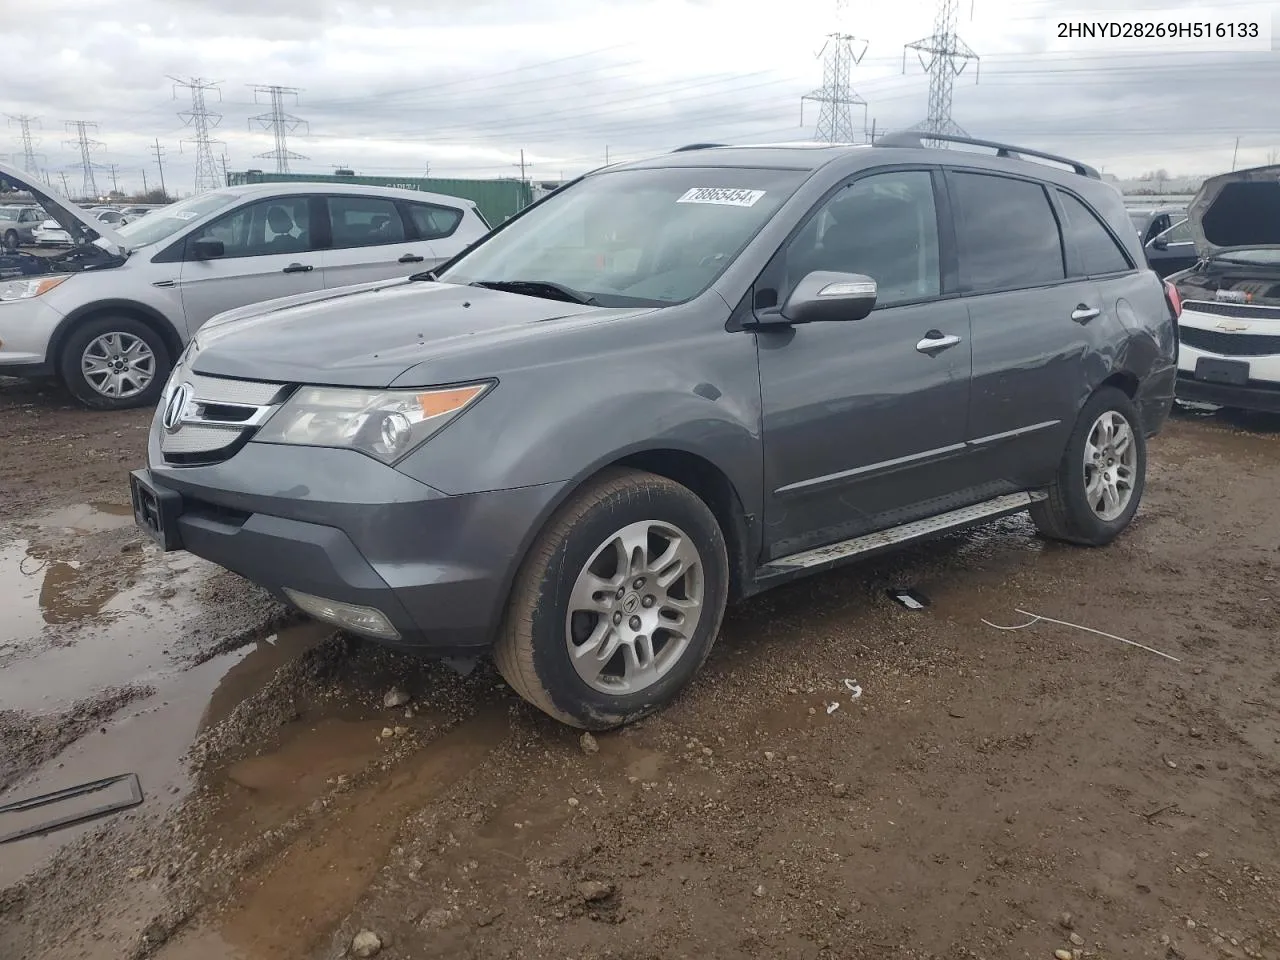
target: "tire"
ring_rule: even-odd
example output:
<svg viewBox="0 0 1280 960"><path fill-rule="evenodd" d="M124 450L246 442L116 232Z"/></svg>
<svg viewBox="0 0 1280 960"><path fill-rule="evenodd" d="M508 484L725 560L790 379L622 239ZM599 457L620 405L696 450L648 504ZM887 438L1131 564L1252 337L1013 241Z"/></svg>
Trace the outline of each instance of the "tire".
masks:
<svg viewBox="0 0 1280 960"><path fill-rule="evenodd" d="M516 578L493 658L501 674L517 693L551 717L582 730L608 730L642 718L673 701L704 662L718 634L727 600L728 560L724 536L711 510L692 491L668 479L642 471L613 469L588 484L555 513L535 541ZM622 577L616 565L622 556L616 545L622 535L634 542L642 524L659 536L646 540L644 582L639 581L634 568ZM685 573L657 587L658 575L670 570L650 566L673 544L672 535L685 544ZM575 585L590 572L612 582L590 612L573 603ZM686 627L679 638L661 623L673 612L685 617ZM697 611L678 612L672 604L700 594ZM577 662L588 676L600 670L594 683L585 678L570 651L571 646L586 653ZM591 665L596 651L615 652ZM641 658L650 669L641 672Z"/></svg>
<svg viewBox="0 0 1280 960"><path fill-rule="evenodd" d="M3 248L9 251L18 251L20 244L20 239L18 235L15 231L11 230L6 232L3 238Z"/></svg>
<svg viewBox="0 0 1280 960"><path fill-rule="evenodd" d="M1145 488L1146 442L1137 409L1128 396L1116 388L1105 387L1098 390L1083 407L1070 436L1057 473L1048 490L1048 498L1031 506L1031 516L1041 534L1048 538L1086 546L1103 546L1111 542L1128 526L1137 510ZM1088 486L1097 472L1091 450L1101 454L1100 463L1108 476L1115 478L1116 501L1112 503L1102 499L1107 483L1097 488L1097 497L1092 496ZM1109 422L1115 432L1113 443L1124 434L1120 421L1127 429L1129 444L1116 451L1107 445L1104 424Z"/></svg>
<svg viewBox="0 0 1280 960"><path fill-rule="evenodd" d="M152 405L157 401L171 370L172 360L163 338L156 330L132 316L97 316L77 325L63 346L59 360L60 376L71 394L84 406L98 410L120 410ZM100 378L87 376L82 364L92 347L92 357L108 365L115 362L114 357L127 358L127 350L135 350L138 354L134 378L124 380L120 394L112 397L100 391L93 383ZM151 375L142 389L135 390L147 369ZM122 349L120 354L111 353L113 349ZM142 350L137 351L136 344L142 344ZM145 362L149 353L150 363Z"/></svg>

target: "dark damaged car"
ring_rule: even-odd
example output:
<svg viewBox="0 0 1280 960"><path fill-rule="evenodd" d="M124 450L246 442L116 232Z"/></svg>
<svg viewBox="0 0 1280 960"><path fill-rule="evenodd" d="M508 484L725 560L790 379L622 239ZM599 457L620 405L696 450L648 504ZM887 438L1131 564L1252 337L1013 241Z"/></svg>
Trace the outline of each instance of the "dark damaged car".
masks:
<svg viewBox="0 0 1280 960"><path fill-rule="evenodd" d="M1179 372L1176 395L1181 399L1259 411L1280 412L1280 169L1280 165L1238 171L1206 180L1189 209L1189 220L1200 259L1196 266L1169 276L1181 299Z"/></svg>
<svg viewBox="0 0 1280 960"><path fill-rule="evenodd" d="M313 616L386 644L470 661L490 651L512 688L553 717L587 729L617 726L664 705L688 684L716 641L726 603L894 546L1026 510L1046 536L1094 547L1112 542L1134 517L1144 490L1146 439L1160 430L1174 398L1174 307L1144 257L1119 193L1083 163L975 140L964 150L927 149L915 133L863 147L799 145L691 149L589 173L531 206L439 270L402 280L278 302L217 317L198 332L165 387L150 433L146 466L130 475L136 522L167 549L186 549L252 579Z"/></svg>

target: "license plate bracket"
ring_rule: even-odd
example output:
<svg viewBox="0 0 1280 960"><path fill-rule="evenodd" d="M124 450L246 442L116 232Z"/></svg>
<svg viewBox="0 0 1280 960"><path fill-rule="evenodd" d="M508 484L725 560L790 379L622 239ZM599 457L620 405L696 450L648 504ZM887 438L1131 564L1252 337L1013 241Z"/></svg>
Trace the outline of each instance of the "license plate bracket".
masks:
<svg viewBox="0 0 1280 960"><path fill-rule="evenodd" d="M157 486L150 481L147 471L137 470L130 473L130 493L136 525L166 552L182 549L176 520L182 511L182 497L178 492Z"/></svg>
<svg viewBox="0 0 1280 960"><path fill-rule="evenodd" d="M1247 361L1223 359L1208 357L1201 357L1197 359L1194 376L1198 380L1232 386L1247 386L1250 376L1250 365Z"/></svg>

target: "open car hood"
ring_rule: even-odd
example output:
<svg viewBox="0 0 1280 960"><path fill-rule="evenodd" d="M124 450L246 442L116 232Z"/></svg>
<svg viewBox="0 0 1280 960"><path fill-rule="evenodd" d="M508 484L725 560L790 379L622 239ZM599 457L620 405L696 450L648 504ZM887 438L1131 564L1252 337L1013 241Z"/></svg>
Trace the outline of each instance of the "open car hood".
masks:
<svg viewBox="0 0 1280 960"><path fill-rule="evenodd" d="M1231 172L1208 179L1202 185L1187 211L1198 254L1206 258L1235 250L1269 248L1280 248L1280 165L1271 165Z"/></svg>
<svg viewBox="0 0 1280 960"><path fill-rule="evenodd" d="M127 256L131 249L128 242L108 225L95 219L87 212L70 201L53 193L46 187L39 184L34 177L0 162L0 177L14 187L32 194L43 207L69 235L74 244L94 243L111 253L121 256Z"/></svg>

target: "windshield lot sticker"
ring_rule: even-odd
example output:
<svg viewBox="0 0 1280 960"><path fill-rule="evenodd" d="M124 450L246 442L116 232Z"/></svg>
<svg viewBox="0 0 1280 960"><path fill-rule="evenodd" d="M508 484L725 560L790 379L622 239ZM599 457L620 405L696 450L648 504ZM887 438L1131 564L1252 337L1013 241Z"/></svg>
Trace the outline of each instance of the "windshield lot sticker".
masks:
<svg viewBox="0 0 1280 960"><path fill-rule="evenodd" d="M765 195L765 191L735 188L722 188L701 187L690 189L675 202L680 203L693 203L751 207L761 198Z"/></svg>

